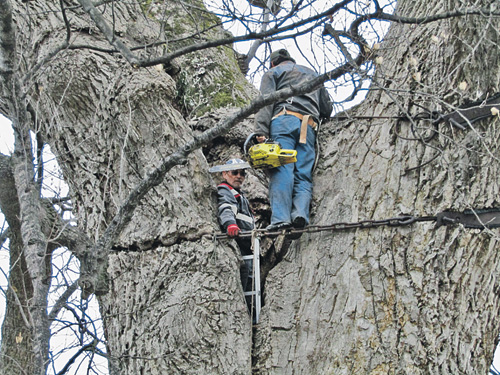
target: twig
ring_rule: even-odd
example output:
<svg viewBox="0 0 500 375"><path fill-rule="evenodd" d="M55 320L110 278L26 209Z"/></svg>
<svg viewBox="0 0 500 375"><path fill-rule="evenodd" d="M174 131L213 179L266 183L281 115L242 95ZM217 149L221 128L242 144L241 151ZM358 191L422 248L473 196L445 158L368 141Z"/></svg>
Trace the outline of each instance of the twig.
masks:
<svg viewBox="0 0 500 375"><path fill-rule="evenodd" d="M48 319L51 321L55 319L60 311L64 306L68 299L78 288L78 280L77 280L65 290L55 303L52 309L48 315Z"/></svg>
<svg viewBox="0 0 500 375"><path fill-rule="evenodd" d="M83 352L88 351L93 351L96 349L98 342L95 338L92 342L83 346L72 356L61 370L57 375L62 375L66 373L69 369L70 367Z"/></svg>

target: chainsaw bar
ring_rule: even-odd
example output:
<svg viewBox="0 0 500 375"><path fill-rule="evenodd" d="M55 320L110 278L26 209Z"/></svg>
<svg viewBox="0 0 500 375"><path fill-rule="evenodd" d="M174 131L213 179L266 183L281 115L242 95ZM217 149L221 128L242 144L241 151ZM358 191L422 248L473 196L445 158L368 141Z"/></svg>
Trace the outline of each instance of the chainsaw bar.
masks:
<svg viewBox="0 0 500 375"><path fill-rule="evenodd" d="M443 116L442 119L463 130L467 128L468 125L480 120L493 116L492 108L500 109L500 94L496 94L488 99L483 101L472 103L467 106L460 108L455 111Z"/></svg>
<svg viewBox="0 0 500 375"><path fill-rule="evenodd" d="M444 211L436 215L437 219L437 226L457 224L461 224L467 228L476 228L480 229L489 228L496 228L500 227L500 208L489 208L491 209L471 210L466 210L462 212Z"/></svg>

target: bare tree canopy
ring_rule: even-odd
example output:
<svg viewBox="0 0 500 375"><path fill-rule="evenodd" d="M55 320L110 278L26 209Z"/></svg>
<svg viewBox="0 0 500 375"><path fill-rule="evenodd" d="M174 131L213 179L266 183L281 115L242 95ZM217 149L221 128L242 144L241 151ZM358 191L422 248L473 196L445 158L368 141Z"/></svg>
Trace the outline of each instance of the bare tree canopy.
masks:
<svg viewBox="0 0 500 375"><path fill-rule="evenodd" d="M0 0L0 112L12 121L16 141L13 155L0 155L0 208L9 226L1 235L1 245L9 238L10 265L6 316L2 327L1 374L74 373L87 357L86 372L101 373L92 360L96 356L107 358L109 374L353 374L413 374L488 373L500 326L498 322L498 229L490 225L438 225L421 219L408 226L364 225L363 221L399 217L426 218L447 210L482 218L482 212L499 212L499 52L500 9L497 1L398 1L397 7L392 2L345 0L327 4L317 1L218 3L187 1ZM270 103L314 90L326 82L336 102L351 101L371 82L364 102L340 113L321 127L311 223L317 226L346 222L361 223L330 232L308 231L288 248L280 238L266 237L261 251L264 298L261 322L252 327L238 279L239 252L231 241L215 239L214 180L207 167L229 156L241 156L241 144L253 128L252 115ZM321 73L313 80L262 97L248 81L266 68L270 51L285 44L297 46L299 57ZM41 193L48 176L44 169L43 145L49 145L69 187L68 197L48 198ZM74 331L78 344L71 359L56 369L50 338L57 324ZM269 222L265 174L256 173L249 178L249 194L261 227ZM86 311L88 300L97 297L104 331L91 327ZM75 257L65 261L80 278L68 278L54 259L64 247ZM234 35L223 28L230 25L241 31ZM66 210L71 210L75 221L67 221ZM57 290L55 301L49 301L50 290Z"/></svg>

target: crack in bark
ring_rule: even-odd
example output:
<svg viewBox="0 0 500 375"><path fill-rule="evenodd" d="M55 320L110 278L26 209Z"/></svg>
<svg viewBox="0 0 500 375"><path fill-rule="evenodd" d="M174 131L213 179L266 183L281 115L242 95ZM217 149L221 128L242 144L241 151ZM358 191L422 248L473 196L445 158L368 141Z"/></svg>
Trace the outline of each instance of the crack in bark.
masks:
<svg viewBox="0 0 500 375"><path fill-rule="evenodd" d="M212 236L214 234L204 231L203 232L183 235L180 234L168 237L167 239L157 239L141 243L134 243L127 246L113 246L111 249L112 252L145 252L155 250L159 247L168 247L182 244L188 242L198 242L204 237Z"/></svg>

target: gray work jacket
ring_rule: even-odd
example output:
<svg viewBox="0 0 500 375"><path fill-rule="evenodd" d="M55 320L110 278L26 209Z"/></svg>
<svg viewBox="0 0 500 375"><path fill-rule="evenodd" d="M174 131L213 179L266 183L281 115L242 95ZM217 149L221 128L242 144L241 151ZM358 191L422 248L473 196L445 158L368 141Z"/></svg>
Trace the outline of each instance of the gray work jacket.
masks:
<svg viewBox="0 0 500 375"><path fill-rule="evenodd" d="M255 133L264 135L269 137L271 120L275 116L285 108L290 111L298 112L303 115L311 115L317 123L321 118L329 118L333 109L329 95L325 88L322 87L313 92L290 98L270 105L263 108L256 114L255 121ZM269 94L292 85L297 86L317 76L316 72L311 69L304 66L298 65L291 61L285 61L265 73L262 79L260 90L262 95Z"/></svg>
<svg viewBox="0 0 500 375"><path fill-rule="evenodd" d="M217 188L218 196L218 218L221 229L225 232L230 224L237 224L242 231L250 231L254 229L254 218L247 198L240 192L224 181L223 183L219 184Z"/></svg>

